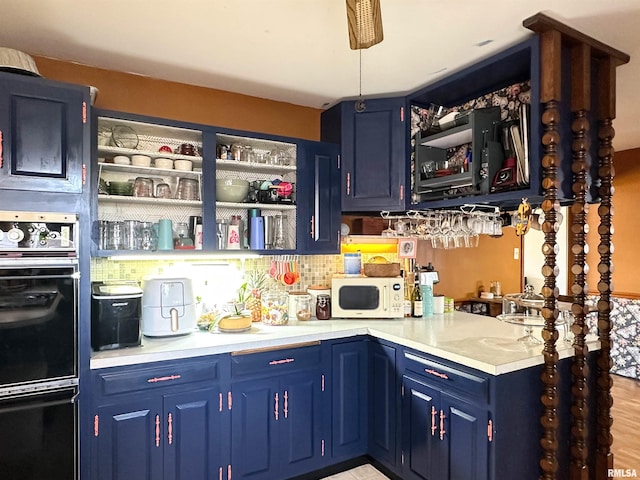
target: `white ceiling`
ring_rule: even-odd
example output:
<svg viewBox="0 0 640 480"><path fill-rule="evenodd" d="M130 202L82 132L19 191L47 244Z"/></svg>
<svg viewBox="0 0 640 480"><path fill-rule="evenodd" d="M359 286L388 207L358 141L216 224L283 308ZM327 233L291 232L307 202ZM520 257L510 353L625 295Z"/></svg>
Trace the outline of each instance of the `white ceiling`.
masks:
<svg viewBox="0 0 640 480"><path fill-rule="evenodd" d="M541 11L603 42L631 55L631 63L618 68L617 115L615 145L617 150L640 147L640 123L634 117L640 110L640 97L636 92L640 69L640 0L381 0L385 39L382 43L362 52L349 50L345 0L2 0L0 8L0 45L39 55L111 69L319 108L359 94L359 59L362 54L362 94L366 97L408 92L430 83L460 68L517 42L532 33L522 27L522 20ZM494 40L483 48L476 45L487 40Z"/></svg>

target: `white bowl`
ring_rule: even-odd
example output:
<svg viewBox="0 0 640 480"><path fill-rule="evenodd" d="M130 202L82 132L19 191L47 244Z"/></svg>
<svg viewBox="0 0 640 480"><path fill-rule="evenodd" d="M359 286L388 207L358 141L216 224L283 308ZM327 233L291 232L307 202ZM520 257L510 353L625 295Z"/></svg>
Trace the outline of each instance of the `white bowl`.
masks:
<svg viewBox="0 0 640 480"><path fill-rule="evenodd" d="M132 165L142 167L149 167L151 163L151 157L150 157L146 155L134 154L136 155L132 155L131 160Z"/></svg>
<svg viewBox="0 0 640 480"><path fill-rule="evenodd" d="M193 165L192 161L188 160L175 160L174 163L174 167L176 170L185 171L191 171L193 166Z"/></svg>
<svg viewBox="0 0 640 480"><path fill-rule="evenodd" d="M225 178L216 178L216 201L237 203L244 202L248 194L249 188L249 182L245 180Z"/></svg>
<svg viewBox="0 0 640 480"><path fill-rule="evenodd" d="M123 165L129 165L130 163L130 159L128 156L120 155L116 155L118 156L114 156L113 161L114 164Z"/></svg>
<svg viewBox="0 0 640 480"><path fill-rule="evenodd" d="M156 168L169 169L173 169L174 163L172 159L164 158L156 158L154 162Z"/></svg>

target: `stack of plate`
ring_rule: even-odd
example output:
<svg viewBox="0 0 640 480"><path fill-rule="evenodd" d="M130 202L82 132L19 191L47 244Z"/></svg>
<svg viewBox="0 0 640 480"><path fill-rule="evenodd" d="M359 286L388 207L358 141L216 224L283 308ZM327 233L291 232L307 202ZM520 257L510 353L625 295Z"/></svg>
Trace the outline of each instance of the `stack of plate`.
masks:
<svg viewBox="0 0 640 480"><path fill-rule="evenodd" d="M127 196L131 196L133 192L133 185L131 182L111 181L109 184L109 193L112 195Z"/></svg>

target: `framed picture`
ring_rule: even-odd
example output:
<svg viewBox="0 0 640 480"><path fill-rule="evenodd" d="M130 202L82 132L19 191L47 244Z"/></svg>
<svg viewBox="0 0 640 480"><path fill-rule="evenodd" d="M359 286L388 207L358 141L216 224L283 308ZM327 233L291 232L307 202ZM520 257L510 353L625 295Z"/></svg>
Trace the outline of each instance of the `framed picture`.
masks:
<svg viewBox="0 0 640 480"><path fill-rule="evenodd" d="M402 238L398 240L398 258L415 258L417 251L417 238Z"/></svg>

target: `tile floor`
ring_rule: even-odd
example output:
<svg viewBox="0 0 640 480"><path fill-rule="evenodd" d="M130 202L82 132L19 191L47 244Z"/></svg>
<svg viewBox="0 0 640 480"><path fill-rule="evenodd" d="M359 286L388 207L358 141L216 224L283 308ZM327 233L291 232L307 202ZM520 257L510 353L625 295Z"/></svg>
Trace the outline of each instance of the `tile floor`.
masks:
<svg viewBox="0 0 640 480"><path fill-rule="evenodd" d="M384 475L371 465L370 464L366 464L347 471L343 472L327 477L321 480L388 480L388 477Z"/></svg>

